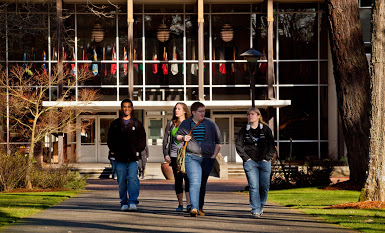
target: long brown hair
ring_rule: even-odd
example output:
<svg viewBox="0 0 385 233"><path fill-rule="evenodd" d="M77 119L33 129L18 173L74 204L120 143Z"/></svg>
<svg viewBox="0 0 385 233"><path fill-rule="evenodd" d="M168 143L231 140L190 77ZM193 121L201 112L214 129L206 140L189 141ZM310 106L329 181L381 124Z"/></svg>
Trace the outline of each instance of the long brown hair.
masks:
<svg viewBox="0 0 385 233"><path fill-rule="evenodd" d="M176 108L178 104L182 105L182 107L185 112L185 117L186 119L190 117L190 114L188 108L186 104L182 102L178 102L174 107L173 110L173 114L172 121L174 126L177 127L179 126L181 122L178 117L177 117L175 112L176 110Z"/></svg>
<svg viewBox="0 0 385 233"><path fill-rule="evenodd" d="M257 113L258 116L259 114L259 122L266 125L268 124L263 120L263 118L259 109L254 107L252 107L248 109L247 114L248 116L252 110L253 112Z"/></svg>

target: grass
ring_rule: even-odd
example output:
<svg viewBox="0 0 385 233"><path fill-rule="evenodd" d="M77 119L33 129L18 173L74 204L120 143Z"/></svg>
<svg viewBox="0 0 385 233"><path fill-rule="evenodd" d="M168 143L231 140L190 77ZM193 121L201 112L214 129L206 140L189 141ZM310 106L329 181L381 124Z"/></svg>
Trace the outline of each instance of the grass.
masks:
<svg viewBox="0 0 385 233"><path fill-rule="evenodd" d="M35 192L13 193L0 193L0 228L6 225L14 222L23 218L37 213L52 206L77 194L80 191L57 191L53 192Z"/></svg>
<svg viewBox="0 0 385 233"><path fill-rule="evenodd" d="M331 223L338 224L345 227L361 231L361 232L372 233L385 232L385 209L325 209L325 207L337 204L352 202L357 202L360 194L360 191L330 190L324 190L313 187L311 188L302 188L282 190L273 190L269 191L268 201L281 204L282 205L298 209L305 213L319 217Z"/></svg>

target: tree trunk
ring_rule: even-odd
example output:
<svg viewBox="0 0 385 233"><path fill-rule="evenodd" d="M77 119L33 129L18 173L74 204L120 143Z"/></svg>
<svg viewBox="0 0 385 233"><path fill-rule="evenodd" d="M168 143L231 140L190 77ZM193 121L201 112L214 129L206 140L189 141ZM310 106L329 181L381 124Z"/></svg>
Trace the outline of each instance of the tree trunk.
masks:
<svg viewBox="0 0 385 233"><path fill-rule="evenodd" d="M368 177L364 188L361 195L361 200L381 201L385 201L385 165L384 167L385 159L385 104L384 100L385 96L385 56L384 52L385 46L385 38L384 34L385 28L385 4L383 0L376 0L373 7L372 34L372 47L371 70L372 106L370 138L370 151L369 156L370 160Z"/></svg>
<svg viewBox="0 0 385 233"><path fill-rule="evenodd" d="M362 33L360 23L358 1L346 0L327 0L331 50L333 61L334 74L336 85L338 103L338 107L343 123L343 129L347 151L350 174L350 183L363 185L366 179L366 173L368 168L369 148L370 112L371 108L370 101L370 79L367 59L365 53Z"/></svg>

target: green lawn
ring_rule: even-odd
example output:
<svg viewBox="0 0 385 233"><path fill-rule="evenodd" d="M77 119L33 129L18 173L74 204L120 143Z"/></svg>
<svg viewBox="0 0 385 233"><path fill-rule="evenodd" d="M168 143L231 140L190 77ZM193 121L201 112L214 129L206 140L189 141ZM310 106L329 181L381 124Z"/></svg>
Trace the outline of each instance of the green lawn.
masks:
<svg viewBox="0 0 385 233"><path fill-rule="evenodd" d="M318 216L329 222L338 224L348 228L355 229L364 232L385 232L385 209L370 209L366 210L352 209L325 209L325 207L332 205L358 201L360 193L359 191L329 190L324 190L311 187L313 188L302 188L282 190L273 190L269 191L268 201L281 204L282 205L298 209L307 214Z"/></svg>
<svg viewBox="0 0 385 233"><path fill-rule="evenodd" d="M35 192L13 193L0 193L0 227L16 221L26 216L32 215L43 210L48 208L54 205L79 193L79 191L59 191L57 192Z"/></svg>

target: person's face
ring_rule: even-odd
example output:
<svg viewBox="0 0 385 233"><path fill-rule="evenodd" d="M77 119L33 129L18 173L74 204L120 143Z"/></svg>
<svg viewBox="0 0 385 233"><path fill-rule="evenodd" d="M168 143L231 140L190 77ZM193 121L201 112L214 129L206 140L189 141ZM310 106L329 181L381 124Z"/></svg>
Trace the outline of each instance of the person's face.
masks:
<svg viewBox="0 0 385 233"><path fill-rule="evenodd" d="M202 121L204 119L205 113L205 107L201 107L196 110L198 111L192 111L193 117L194 119L198 121Z"/></svg>
<svg viewBox="0 0 385 233"><path fill-rule="evenodd" d="M122 110L123 114L125 117L130 116L131 116L132 111L132 107L131 103L127 102L125 102L124 104L123 102Z"/></svg>
<svg viewBox="0 0 385 233"><path fill-rule="evenodd" d="M180 118L180 117L184 116L186 112L185 111L183 108L184 107L180 104L177 104L175 108L175 113L176 117Z"/></svg>
<svg viewBox="0 0 385 233"><path fill-rule="evenodd" d="M253 111L249 111L251 112L248 114L248 121L251 123L257 122L258 123L260 115L257 113Z"/></svg>

